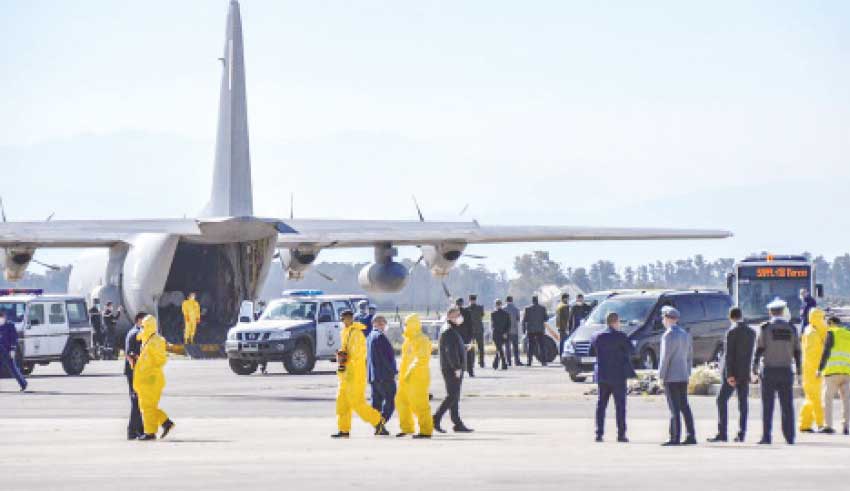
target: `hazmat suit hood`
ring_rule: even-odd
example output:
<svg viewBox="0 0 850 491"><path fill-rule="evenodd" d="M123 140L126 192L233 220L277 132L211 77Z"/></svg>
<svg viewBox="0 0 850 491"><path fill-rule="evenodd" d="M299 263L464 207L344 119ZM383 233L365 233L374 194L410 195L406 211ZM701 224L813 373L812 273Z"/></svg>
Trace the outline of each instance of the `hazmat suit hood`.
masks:
<svg viewBox="0 0 850 491"><path fill-rule="evenodd" d="M828 327L825 319L826 315L824 311L818 308L813 308L809 313L809 325L820 335L825 337Z"/></svg>
<svg viewBox="0 0 850 491"><path fill-rule="evenodd" d="M153 335L157 333L157 322L155 317L148 315L142 321L142 328L138 335L137 334L137 339L143 343L147 342Z"/></svg>
<svg viewBox="0 0 850 491"><path fill-rule="evenodd" d="M403 336L408 339L410 339L419 334L423 331L421 330L422 326L420 318L416 313L407 316L405 320L405 327L403 332Z"/></svg>

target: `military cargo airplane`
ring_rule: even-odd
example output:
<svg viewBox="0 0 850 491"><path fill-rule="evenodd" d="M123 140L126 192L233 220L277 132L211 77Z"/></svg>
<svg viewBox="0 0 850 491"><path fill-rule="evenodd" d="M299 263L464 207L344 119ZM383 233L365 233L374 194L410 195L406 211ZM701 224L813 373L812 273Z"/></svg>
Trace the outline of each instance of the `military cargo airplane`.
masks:
<svg viewBox="0 0 850 491"><path fill-rule="evenodd" d="M461 222L290 219L254 216L253 205L242 28L239 2L229 1L222 66L213 184L208 206L194 219L58 220L0 223L0 245L5 251L5 275L10 280L21 279L38 248L94 248L91 254L74 263L68 286L71 293L123 306L129 316L141 311L155 312L164 292L206 292L212 306L205 314L204 325L218 326L222 340L226 329L236 323L241 301L255 299L279 249L281 262L291 278L299 278L315 261L322 248L374 247L374 262L363 268L358 279L365 289L375 292L395 292L403 289L410 271L395 259L397 246L420 246L423 260L435 276L446 276L469 244L559 241L697 239L730 238L728 231L639 228L607 228L560 226L486 226L474 221Z"/></svg>

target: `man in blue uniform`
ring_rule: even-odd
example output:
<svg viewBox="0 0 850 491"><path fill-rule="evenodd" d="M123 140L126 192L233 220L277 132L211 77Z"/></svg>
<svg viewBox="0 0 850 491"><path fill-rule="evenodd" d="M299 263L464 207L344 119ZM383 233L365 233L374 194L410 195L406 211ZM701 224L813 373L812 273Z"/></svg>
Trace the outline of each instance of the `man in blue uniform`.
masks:
<svg viewBox="0 0 850 491"><path fill-rule="evenodd" d="M363 330L363 334L367 339L372 331L373 327L373 320L374 314L369 313L368 309L370 304L365 300L361 300L358 304L359 313L354 316L354 321L363 324L367 328Z"/></svg>
<svg viewBox="0 0 850 491"><path fill-rule="evenodd" d="M130 418L128 423L127 432L128 440L135 440L144 434L143 422L138 402L138 397L133 385L133 380L135 365L141 351L141 342L137 337L141 329L141 323L148 314L141 312L134 317L134 324L128 332L125 338L124 350L125 352L125 362L124 373L128 381L129 393L131 405Z"/></svg>
<svg viewBox="0 0 850 491"><path fill-rule="evenodd" d="M7 320L7 316L6 311L0 310L0 365L12 376L16 379L22 392L26 390L28 384L20 370L16 362L15 357L18 346L18 336L15 324Z"/></svg>
<svg viewBox="0 0 850 491"><path fill-rule="evenodd" d="M371 386L371 399L372 407L381 413L385 422L389 421L395 409L396 381L397 370L394 351L392 346L385 334L387 322L383 316L376 316L373 320L374 328L366 339L367 349L367 366L368 380Z"/></svg>
<svg viewBox="0 0 850 491"><path fill-rule="evenodd" d="M616 418L618 433L617 442L628 442L626 435L626 403L627 379L637 377L631 364L631 359L634 349L626 334L620 332L620 321L617 313L611 312L606 319L607 329L594 335L592 339L592 344L597 356L594 372L594 378L598 385L598 400L596 410L596 442L603 442L605 414L610 397L613 396L616 412Z"/></svg>

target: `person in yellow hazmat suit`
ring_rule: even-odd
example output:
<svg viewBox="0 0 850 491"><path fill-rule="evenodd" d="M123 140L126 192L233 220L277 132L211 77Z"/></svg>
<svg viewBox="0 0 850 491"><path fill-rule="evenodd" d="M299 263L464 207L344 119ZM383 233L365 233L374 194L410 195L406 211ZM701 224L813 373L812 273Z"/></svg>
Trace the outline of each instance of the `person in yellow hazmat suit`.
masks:
<svg viewBox="0 0 850 491"><path fill-rule="evenodd" d="M353 320L353 312L349 310L344 310L341 315L344 328L341 334L341 348L337 354L338 389L336 403L336 409L338 432L331 438L348 438L350 434L352 411L357 413L361 418L375 428L375 435L388 435L383 418L379 412L373 408L366 402L365 391L367 381L366 366L366 355L367 351L365 338L363 331L367 326Z"/></svg>
<svg viewBox="0 0 850 491"><path fill-rule="evenodd" d="M201 314L200 310L200 306L196 299L196 292L190 292L188 297L182 304L182 310L184 318L184 344L193 344L198 323L199 323Z"/></svg>
<svg viewBox="0 0 850 491"><path fill-rule="evenodd" d="M825 319L825 311L815 308L809 312L809 322L804 331L801 338L802 356L802 383L805 399L800 415L800 432L813 433L824 425L824 408L822 402L822 377L818 376L818 370L828 332L828 328Z"/></svg>
<svg viewBox="0 0 850 491"><path fill-rule="evenodd" d="M430 362L432 350L432 345L430 340L422 331L421 321L418 314L411 314L406 319L403 334L404 338L399 376L398 391L396 397L396 407L399 415L401 432L395 436L401 437L414 433L414 415L419 425L419 432L414 434L413 438L431 438L433 431L433 419L431 413L429 399L430 371Z"/></svg>
<svg viewBox="0 0 850 491"><path fill-rule="evenodd" d="M157 430L161 425L163 430L160 438L165 438L175 425L169 418L166 413L159 408L159 403L165 384L163 368L167 361L167 344L164 338L158 334L157 319L149 315L142 320L142 329L137 336L142 345L134 370L133 387L137 394L143 421L144 432L138 440L155 440Z"/></svg>

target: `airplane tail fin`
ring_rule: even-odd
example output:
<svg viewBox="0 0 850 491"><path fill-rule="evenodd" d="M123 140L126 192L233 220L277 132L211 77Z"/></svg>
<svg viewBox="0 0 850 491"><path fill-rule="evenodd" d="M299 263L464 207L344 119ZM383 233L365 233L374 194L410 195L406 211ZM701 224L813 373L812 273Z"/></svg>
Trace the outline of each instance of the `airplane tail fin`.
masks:
<svg viewBox="0 0 850 491"><path fill-rule="evenodd" d="M222 63L222 75L220 91L219 113L213 182L210 200L201 215L208 217L239 216L253 216L252 184L247 117L246 88L242 30L240 10L238 1L230 0L226 29L226 38Z"/></svg>

